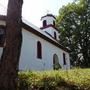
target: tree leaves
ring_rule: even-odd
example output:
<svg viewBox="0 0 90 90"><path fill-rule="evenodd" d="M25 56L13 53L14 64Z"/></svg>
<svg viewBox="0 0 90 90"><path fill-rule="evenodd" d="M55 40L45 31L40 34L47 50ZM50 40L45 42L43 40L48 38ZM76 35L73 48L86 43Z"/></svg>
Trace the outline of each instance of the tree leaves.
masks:
<svg viewBox="0 0 90 90"><path fill-rule="evenodd" d="M58 25L56 25L58 28L60 32L60 43L64 45L64 46L69 48L69 50L70 48L72 52L71 53L71 61L72 65L76 65L74 64L81 66L90 67L90 29L89 31L90 27L90 4L89 0L75 0L77 1L70 4L66 5L68 6L63 6L59 11L59 15L57 17L56 24Z"/></svg>

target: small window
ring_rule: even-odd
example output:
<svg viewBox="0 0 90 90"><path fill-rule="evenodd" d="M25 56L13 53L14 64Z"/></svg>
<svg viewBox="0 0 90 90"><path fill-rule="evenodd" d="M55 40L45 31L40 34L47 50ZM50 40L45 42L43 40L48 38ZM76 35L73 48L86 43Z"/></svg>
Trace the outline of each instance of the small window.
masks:
<svg viewBox="0 0 90 90"><path fill-rule="evenodd" d="M55 21L53 21L53 25L55 26Z"/></svg>
<svg viewBox="0 0 90 90"><path fill-rule="evenodd" d="M56 40L56 32L54 32L54 37Z"/></svg>
<svg viewBox="0 0 90 90"><path fill-rule="evenodd" d="M38 41L37 44L37 58L42 59L42 46L40 41Z"/></svg>
<svg viewBox="0 0 90 90"><path fill-rule="evenodd" d="M3 46L5 37L5 30L1 28L0 29L0 46Z"/></svg>
<svg viewBox="0 0 90 90"><path fill-rule="evenodd" d="M47 26L46 20L44 20L43 23L43 27Z"/></svg>
<svg viewBox="0 0 90 90"><path fill-rule="evenodd" d="M66 64L66 55L67 54L63 53L63 62L65 66Z"/></svg>

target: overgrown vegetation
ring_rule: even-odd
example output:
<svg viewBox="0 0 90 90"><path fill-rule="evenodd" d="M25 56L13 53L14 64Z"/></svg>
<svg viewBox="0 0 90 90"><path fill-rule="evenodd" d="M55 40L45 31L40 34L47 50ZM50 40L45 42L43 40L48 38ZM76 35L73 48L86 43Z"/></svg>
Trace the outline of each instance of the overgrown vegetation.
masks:
<svg viewBox="0 0 90 90"><path fill-rule="evenodd" d="M26 71L28 72L19 72L19 81L18 86L19 84L19 90L90 90L90 69L73 69L75 70L70 70L68 71L64 70L52 71L36 72Z"/></svg>

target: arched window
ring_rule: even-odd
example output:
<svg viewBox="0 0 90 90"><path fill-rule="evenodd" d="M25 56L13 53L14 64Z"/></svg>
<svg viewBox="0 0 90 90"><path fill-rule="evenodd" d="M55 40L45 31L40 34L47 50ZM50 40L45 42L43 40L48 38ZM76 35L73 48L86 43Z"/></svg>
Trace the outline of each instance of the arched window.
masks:
<svg viewBox="0 0 90 90"><path fill-rule="evenodd" d="M56 40L56 32L54 32L54 37Z"/></svg>
<svg viewBox="0 0 90 90"><path fill-rule="evenodd" d="M47 26L46 20L44 20L43 23L43 27Z"/></svg>
<svg viewBox="0 0 90 90"><path fill-rule="evenodd" d="M40 41L38 41L37 44L37 58L42 59L42 46Z"/></svg>
<svg viewBox="0 0 90 90"><path fill-rule="evenodd" d="M61 67L59 63L59 60L57 55L55 53L53 56L53 69L56 70L60 69Z"/></svg>
<svg viewBox="0 0 90 90"><path fill-rule="evenodd" d="M66 55L67 54L63 53L63 64L66 65Z"/></svg>

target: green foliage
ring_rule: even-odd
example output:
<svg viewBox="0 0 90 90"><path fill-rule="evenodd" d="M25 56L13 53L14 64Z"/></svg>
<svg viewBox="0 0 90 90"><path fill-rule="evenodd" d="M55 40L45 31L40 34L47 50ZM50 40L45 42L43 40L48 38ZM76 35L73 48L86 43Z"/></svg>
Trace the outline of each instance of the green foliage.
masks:
<svg viewBox="0 0 90 90"><path fill-rule="evenodd" d="M56 23L58 24L56 25L58 28L60 32L60 43L71 50L71 64L73 65L77 65L83 67L90 67L90 1L88 0L76 0L76 2L74 2L70 4L69 4L66 6L64 6L60 9L59 14L57 17Z"/></svg>
<svg viewBox="0 0 90 90"><path fill-rule="evenodd" d="M90 69L73 69L75 70L70 70L68 71L64 70L52 71L36 72L28 72L30 71L26 72L19 72L19 90L29 90L27 89L34 90L61 90L59 89L64 90L90 90Z"/></svg>

